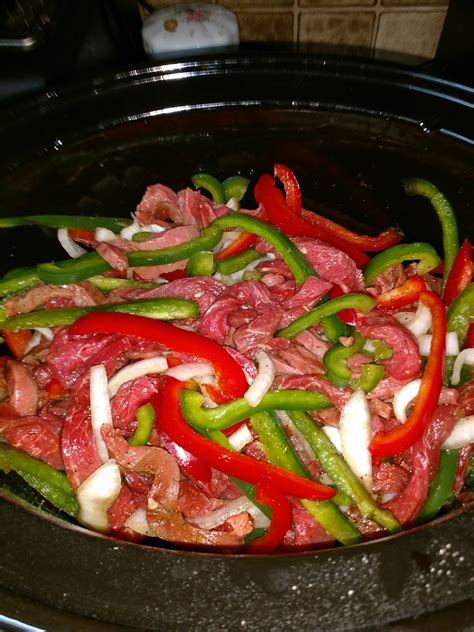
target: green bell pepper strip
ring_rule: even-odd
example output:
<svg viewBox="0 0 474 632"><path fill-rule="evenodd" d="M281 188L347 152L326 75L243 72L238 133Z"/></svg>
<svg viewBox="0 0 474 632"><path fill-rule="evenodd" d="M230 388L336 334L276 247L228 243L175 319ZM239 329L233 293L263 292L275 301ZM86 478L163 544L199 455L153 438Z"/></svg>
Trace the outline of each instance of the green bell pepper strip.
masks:
<svg viewBox="0 0 474 632"><path fill-rule="evenodd" d="M320 322L323 318L337 314L337 312L344 309L353 308L364 313L369 312L376 304L375 300L368 295L360 293L349 293L325 302L319 305L302 316L296 319L286 327L276 332L276 336L281 337L290 338L312 326Z"/></svg>
<svg viewBox="0 0 474 632"><path fill-rule="evenodd" d="M258 281L262 279L263 275L263 273L257 270L248 270L243 273L242 278L243 281Z"/></svg>
<svg viewBox="0 0 474 632"><path fill-rule="evenodd" d="M311 264L285 234L275 227L268 223L246 215L238 213L231 213L220 217L211 224L211 227L218 227L222 229L231 228L238 228L257 235L266 240L281 256L290 269L295 278L297 285L301 285L308 276L312 275L317 276L316 272Z"/></svg>
<svg viewBox="0 0 474 632"><path fill-rule="evenodd" d="M439 264L441 260L433 247L429 244L421 242L415 242L408 244L399 244L377 254L368 262L364 269L364 275L366 286L370 286L376 277L389 268L396 264L408 261L419 261L417 268L417 273L421 276L431 271Z"/></svg>
<svg viewBox="0 0 474 632"><path fill-rule="evenodd" d="M337 314L332 315L327 317L322 318L320 322L323 329L325 335L329 341L333 343L337 343L340 337L348 335L348 329L345 323L341 321ZM325 302L323 298L321 302Z"/></svg>
<svg viewBox="0 0 474 632"><path fill-rule="evenodd" d="M149 251L144 250L128 252L128 261L131 267L138 267L152 265L159 265L177 262L185 259L189 259L195 253L201 251L210 251L220 242L222 235L222 228L211 225L201 230L200 236L192 240L177 245Z"/></svg>
<svg viewBox="0 0 474 632"><path fill-rule="evenodd" d="M452 450L441 450L440 459L438 470L431 483L426 501L416 519L415 523L427 522L436 516L448 500L452 494L459 454L458 448Z"/></svg>
<svg viewBox="0 0 474 632"><path fill-rule="evenodd" d="M139 407L136 412L137 426L134 433L128 440L128 444L131 446L142 446L147 444L150 435L153 429L155 421L155 413L153 407L149 402Z"/></svg>
<svg viewBox="0 0 474 632"><path fill-rule="evenodd" d="M273 410L319 410L332 407L330 400L324 395L316 391L292 390L281 389L268 391L259 404L253 407L242 397L213 408L203 408L204 396L196 391L186 390L181 393L180 398L183 415L190 425L197 430L207 432L211 430L222 430L257 413Z"/></svg>
<svg viewBox="0 0 474 632"><path fill-rule="evenodd" d="M221 274L226 275L230 275L243 269L251 263L263 257L263 255L258 253L252 248L249 248L241 253L228 257L228 258L216 261L216 270Z"/></svg>
<svg viewBox="0 0 474 632"><path fill-rule="evenodd" d="M204 189L210 193L214 202L218 203L225 204L225 200L224 189L220 181L212 175L204 173L199 173L192 176L191 180L196 189L200 188Z"/></svg>
<svg viewBox="0 0 474 632"><path fill-rule="evenodd" d="M215 267L214 257L212 251L199 251L192 255L186 266L186 276L205 276L209 277L213 274Z"/></svg>
<svg viewBox="0 0 474 632"><path fill-rule="evenodd" d="M294 449L279 423L270 412L263 412L250 416L250 422L257 433L265 454L269 462L306 478L311 478L306 470L299 460ZM361 540L361 536L355 527L342 513L332 500L322 501L301 500L302 505L321 525L327 533L345 545L355 544Z"/></svg>
<svg viewBox="0 0 474 632"><path fill-rule="evenodd" d="M403 181L405 192L409 195L421 195L428 199L436 212L441 224L444 255L443 288L444 289L450 271L459 248L458 228L454 212L452 206L443 194L432 184L426 180L415 178L410 178Z"/></svg>
<svg viewBox="0 0 474 632"><path fill-rule="evenodd" d="M115 289L121 288L138 289L153 289L160 286L157 283L136 281L131 279L125 279L116 277L97 275L87 280L100 290L104 292L109 292Z"/></svg>
<svg viewBox="0 0 474 632"><path fill-rule="evenodd" d="M52 262L38 264L36 268L37 273L41 281L50 284L66 284L73 283L88 279L89 277L99 275L111 269L111 267L96 251L92 251L73 259L64 260L56 263Z"/></svg>
<svg viewBox="0 0 474 632"><path fill-rule="evenodd" d="M471 283L455 298L449 307L447 313L447 332L456 332L460 346L461 350L464 345L470 325L474 322L474 283ZM448 355L445 359L445 363L443 375L443 381L446 386L450 386L455 357Z"/></svg>
<svg viewBox="0 0 474 632"><path fill-rule="evenodd" d="M36 269L28 269L13 275L7 275L0 280L0 298L11 296L26 290L30 289L41 282L41 280L38 275Z"/></svg>
<svg viewBox="0 0 474 632"><path fill-rule="evenodd" d="M335 344L327 350L323 357L323 362L328 378L337 386L341 388L347 385L352 376L352 372L347 366L347 361L354 355L362 350L366 340L355 331L352 333L354 340L351 346L345 346L340 343Z"/></svg>
<svg viewBox="0 0 474 632"><path fill-rule="evenodd" d="M312 419L306 412L293 411L288 413L289 417L308 442L326 473L333 482L336 488L349 496L357 506L362 516L374 521L389 532L395 532L400 530L400 525L392 513L379 507L370 494L355 475L324 432Z"/></svg>
<svg viewBox="0 0 474 632"><path fill-rule="evenodd" d="M53 228L78 228L88 230L94 230L99 227L107 228L115 233L119 233L123 229L132 223L132 218L97 217L87 216L65 215L31 215L29 216L0 218L0 228L7 228L31 225L36 225Z"/></svg>
<svg viewBox="0 0 474 632"><path fill-rule="evenodd" d="M457 296L451 304L447 312L447 330L456 332L459 342L460 348L462 348L467 335L470 324L474 322L474 283L471 283Z"/></svg>
<svg viewBox="0 0 474 632"><path fill-rule="evenodd" d="M371 341L373 345L373 351L364 350L365 353L370 356L376 361L387 360L393 357L393 349L387 346L384 342L380 340L375 339Z"/></svg>
<svg viewBox="0 0 474 632"><path fill-rule="evenodd" d="M384 368L382 365L372 364L366 364L362 366L361 372L361 376L355 380L351 380L349 383L350 387L354 390L361 388L366 394L372 391L376 387L383 377L384 373Z"/></svg>
<svg viewBox="0 0 474 632"><path fill-rule="evenodd" d="M193 254L202 250L212 250L219 242L222 236L222 230L216 227L209 227L202 230L200 236L195 239L173 246L154 250L132 251L127 254L129 266L137 267L172 263L190 258ZM53 284L68 284L84 280L110 270L111 266L94 251L85 254L75 259L71 259L60 262L39 264L36 269L39 278L46 283Z"/></svg>
<svg viewBox="0 0 474 632"><path fill-rule="evenodd" d="M76 517L79 509L76 495L64 473L53 468L48 464L0 441L0 469L8 474L11 469L24 479L28 484L42 495L53 505L71 516Z"/></svg>
<svg viewBox="0 0 474 632"><path fill-rule="evenodd" d="M237 176L231 176L227 178L222 182L222 186L224 194L224 198L226 203L233 198L239 202L241 201L247 191L250 180L242 176L235 175Z"/></svg>
<svg viewBox="0 0 474 632"><path fill-rule="evenodd" d="M113 303L84 307L49 309L40 310L18 315L2 321L1 328L10 331L40 327L53 327L70 325L83 315L94 312L121 312L138 315L145 316L159 320L170 320L182 318L191 318L199 315L199 305L189 300L173 298L158 298L156 299L139 299L132 302Z"/></svg>

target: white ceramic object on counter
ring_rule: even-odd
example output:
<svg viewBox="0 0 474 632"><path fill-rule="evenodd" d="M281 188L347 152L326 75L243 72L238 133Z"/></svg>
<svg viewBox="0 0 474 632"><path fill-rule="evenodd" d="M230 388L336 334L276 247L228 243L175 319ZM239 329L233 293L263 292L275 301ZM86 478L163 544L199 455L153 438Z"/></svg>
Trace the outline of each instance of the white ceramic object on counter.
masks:
<svg viewBox="0 0 474 632"><path fill-rule="evenodd" d="M183 3L158 9L144 21L142 29L142 36L145 52L151 56L158 57L181 51L197 50L202 52L210 48L235 46L239 44L239 28L236 16L233 12L217 4L195 3Z"/></svg>

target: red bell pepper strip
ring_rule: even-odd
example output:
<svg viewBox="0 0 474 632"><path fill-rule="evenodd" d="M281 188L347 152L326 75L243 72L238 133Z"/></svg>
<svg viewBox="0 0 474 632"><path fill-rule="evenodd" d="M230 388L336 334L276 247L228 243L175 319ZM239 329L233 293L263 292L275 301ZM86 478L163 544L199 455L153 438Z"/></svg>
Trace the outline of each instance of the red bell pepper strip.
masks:
<svg viewBox="0 0 474 632"><path fill-rule="evenodd" d="M31 330L27 329L22 330L13 332L6 330L1 330L1 334L11 352L15 357L20 358L24 356L26 351L27 346L32 336Z"/></svg>
<svg viewBox="0 0 474 632"><path fill-rule="evenodd" d="M69 237L73 240L88 246L96 247L99 243L95 237L95 231L79 228L69 228L68 233Z"/></svg>
<svg viewBox="0 0 474 632"><path fill-rule="evenodd" d="M469 326L469 327L464 346L464 348L474 348L474 323Z"/></svg>
<svg viewBox="0 0 474 632"><path fill-rule="evenodd" d="M46 384L45 389L48 395L48 398L52 401L58 401L62 399L65 394L65 389L61 383L58 379L53 377L50 381Z"/></svg>
<svg viewBox="0 0 474 632"><path fill-rule="evenodd" d="M356 310L350 308L348 309L340 310L337 315L341 321L347 324L351 325L355 325L356 319ZM337 298L344 295L342 288L338 285L334 285L328 293L329 299Z"/></svg>
<svg viewBox="0 0 474 632"><path fill-rule="evenodd" d="M269 507L272 512L270 525L263 536L255 540L245 547L245 553L257 553L261 554L270 553L280 546L286 533L292 527L292 511L286 498L275 484L270 477L264 477L257 482L255 493L255 499L259 502Z"/></svg>
<svg viewBox="0 0 474 632"><path fill-rule="evenodd" d="M168 281L171 281L183 278L187 277L186 276L186 270L184 269L179 269L168 272L160 273L159 277L164 279Z"/></svg>
<svg viewBox="0 0 474 632"><path fill-rule="evenodd" d="M228 401L243 395L248 388L247 380L241 367L223 347L214 341L197 333L179 328L167 323L145 317L122 313L96 312L81 317L71 326L69 331L73 335L81 335L97 333L111 333L135 336L150 340L162 345L175 352L188 354L206 361L211 365L215 374L224 399Z"/></svg>
<svg viewBox="0 0 474 632"><path fill-rule="evenodd" d="M399 243L403 236L401 232L394 228L390 228L384 231L377 236L373 237L356 233L334 222L311 211L303 209L302 216L312 224L319 227L321 231L327 232L331 232L340 239L363 251L372 252L377 252L383 250Z"/></svg>
<svg viewBox="0 0 474 632"><path fill-rule="evenodd" d="M443 375L443 364L446 340L447 325L446 320L445 307L438 295L430 291L423 291L420 295L420 299L430 310L432 314L432 338L431 349L422 379L420 390L411 414L405 423L386 433L380 432L375 435L369 447L371 453L378 457L388 457L398 455L414 444L422 435L430 421L437 404L442 385Z"/></svg>
<svg viewBox="0 0 474 632"><path fill-rule="evenodd" d="M245 251L256 241L257 235L243 231L240 236L236 239L230 244L215 255L214 259L220 261Z"/></svg>
<svg viewBox="0 0 474 632"><path fill-rule="evenodd" d="M390 291L388 291L380 295L376 298L377 306L383 310L396 310L411 304L418 300L422 291L426 290L426 284L422 277L415 275L400 286Z"/></svg>
<svg viewBox="0 0 474 632"><path fill-rule="evenodd" d="M447 279L445 288L443 294L443 299L446 305L450 305L453 300L472 282L473 275L472 270L472 247L468 239L465 239L458 252L455 258Z"/></svg>
<svg viewBox="0 0 474 632"><path fill-rule="evenodd" d="M274 176L282 182L285 192L286 202L289 208L295 215L300 216L302 211L301 193L298 181L293 171L283 164L275 163L274 166Z"/></svg>
<svg viewBox="0 0 474 632"><path fill-rule="evenodd" d="M337 247L348 254L358 265L363 266L369 261L369 257L354 246L330 231L324 229L301 216L296 216L289 208L282 192L276 187L274 178L267 174L263 174L259 178L254 189L254 194L256 201L264 206L266 214L270 222L288 235L293 236L310 237L322 240Z"/></svg>
<svg viewBox="0 0 474 632"><path fill-rule="evenodd" d="M301 498L317 500L324 500L335 496L335 490L323 484L307 479L268 463L227 449L207 438L202 436L190 427L182 416L180 404L180 392L186 388L186 384L168 376L163 387L158 394L152 396L151 402L158 416L160 410L166 410L167 414L160 419L160 425L162 429L173 441L198 458L206 462L223 473L255 485L265 476L269 476L282 493Z"/></svg>

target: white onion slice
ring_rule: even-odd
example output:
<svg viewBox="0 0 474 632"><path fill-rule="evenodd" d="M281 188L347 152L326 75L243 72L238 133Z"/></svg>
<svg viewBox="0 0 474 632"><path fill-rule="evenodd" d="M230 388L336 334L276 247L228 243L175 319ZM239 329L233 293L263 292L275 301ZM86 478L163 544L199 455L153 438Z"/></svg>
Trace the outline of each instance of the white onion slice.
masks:
<svg viewBox="0 0 474 632"><path fill-rule="evenodd" d="M95 237L96 241L101 242L105 242L112 241L117 239L117 235L111 230L107 228L103 227L97 227L95 230Z"/></svg>
<svg viewBox="0 0 474 632"><path fill-rule="evenodd" d="M459 343L457 334L454 332L447 332L446 336L445 355L448 356L457 356L459 353ZM418 343L420 355L424 356L428 356L431 350L432 334L423 334L418 337Z"/></svg>
<svg viewBox="0 0 474 632"><path fill-rule="evenodd" d="M112 425L112 417L108 389L106 369L103 363L90 368L90 399L91 421L94 440L100 461L104 463L108 461L109 457L107 448L101 434L101 429L102 425L107 424Z"/></svg>
<svg viewBox="0 0 474 632"><path fill-rule="evenodd" d="M414 319L414 312L402 311L394 314L394 318L403 325L405 326Z"/></svg>
<svg viewBox="0 0 474 632"><path fill-rule="evenodd" d="M343 408L341 412L339 427L342 451L344 458L353 472L361 481L368 491L372 491L372 458L369 450L369 446L371 439L371 416L367 399L363 390L358 388L351 396Z"/></svg>
<svg viewBox="0 0 474 632"><path fill-rule="evenodd" d="M212 373L212 368L208 363L202 362L194 362L190 363L185 363L169 368L165 371L165 375L173 377L179 380L184 381L199 376L206 376Z"/></svg>
<svg viewBox="0 0 474 632"><path fill-rule="evenodd" d="M169 367L165 358L161 356L155 356L157 357L147 358L128 365L119 370L109 381L108 386L108 392L110 397L114 397L121 385L126 382L136 379L147 374L160 373L164 372Z"/></svg>
<svg viewBox="0 0 474 632"><path fill-rule="evenodd" d="M474 348L468 348L461 351L454 362L452 375L451 380L452 385L457 386L460 382L462 366L465 364L472 366L474 366Z"/></svg>
<svg viewBox="0 0 474 632"><path fill-rule="evenodd" d="M261 351L256 354L255 359L258 365L258 372L253 382L244 395L244 397L250 405L254 407L258 405L272 385L275 375L275 367L269 355L265 351Z"/></svg>
<svg viewBox="0 0 474 632"><path fill-rule="evenodd" d="M405 324L405 327L411 331L415 337L419 337L420 335L425 334L430 330L432 323L432 319L431 310L423 304L424 303L420 300L416 311L413 317L410 321Z"/></svg>
<svg viewBox="0 0 474 632"><path fill-rule="evenodd" d="M225 522L229 518L245 511L247 512L254 511L254 508L261 513L259 509L245 496L242 496L234 500L228 502L223 506L215 511L190 518L188 518L188 522L192 523L202 529L209 530L217 527Z"/></svg>
<svg viewBox="0 0 474 632"><path fill-rule="evenodd" d="M474 442L474 414L460 419L455 425L451 433L441 446L442 449L456 449Z"/></svg>
<svg viewBox="0 0 474 632"><path fill-rule="evenodd" d="M41 342L41 338L43 337L50 342L54 338L54 334L50 328L42 327L36 327L38 328L33 328L35 333L33 335L30 339L25 347L24 355L25 355L35 347Z"/></svg>
<svg viewBox="0 0 474 632"><path fill-rule="evenodd" d="M400 423L404 423L407 419L407 409L409 405L418 395L422 381L421 379L416 379L404 385L399 391L397 391L393 397L393 409L395 416Z"/></svg>
<svg viewBox="0 0 474 632"><path fill-rule="evenodd" d="M138 508L128 517L124 523L124 526L138 533L148 536L152 536L154 535L148 524L146 514L146 510L143 508Z"/></svg>
<svg viewBox="0 0 474 632"><path fill-rule="evenodd" d="M239 211L240 209L240 204L236 198L235 197L231 197L226 203L226 206L235 212Z"/></svg>
<svg viewBox="0 0 474 632"><path fill-rule="evenodd" d="M121 486L121 477L119 468L115 460L110 459L96 470L81 484L77 490L77 497L79 505L78 521L83 525L97 531L104 532L108 530L109 526L107 511L117 498L120 492Z"/></svg>
<svg viewBox="0 0 474 632"><path fill-rule="evenodd" d="M59 242L64 249L71 258L76 258L86 253L87 251L72 240L66 228L59 228L57 231L57 237Z"/></svg>
<svg viewBox="0 0 474 632"><path fill-rule="evenodd" d="M239 452L249 443L253 440L252 435L247 425L244 424L238 428L238 429L228 436L228 440L231 445L235 451Z"/></svg>
<svg viewBox="0 0 474 632"><path fill-rule="evenodd" d="M323 426L322 429L325 434L326 434L333 444L336 449L342 454L342 447L339 429L335 427L331 426Z"/></svg>

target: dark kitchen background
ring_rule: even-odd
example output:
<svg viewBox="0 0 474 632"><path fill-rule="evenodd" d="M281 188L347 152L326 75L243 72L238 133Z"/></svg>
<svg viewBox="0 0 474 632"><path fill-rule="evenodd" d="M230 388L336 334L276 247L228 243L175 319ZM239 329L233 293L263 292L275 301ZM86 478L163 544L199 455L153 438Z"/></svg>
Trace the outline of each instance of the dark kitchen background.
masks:
<svg viewBox="0 0 474 632"><path fill-rule="evenodd" d="M416 66L471 84L474 73L474 0L219 0L218 4L225 6L236 14L239 25L242 48L268 48L277 46L379 59ZM38 90L64 80L129 64L147 62L141 39L141 23L151 12L165 5L178 4L172 0L80 0L65 2L58 0L4 0L0 4L0 98Z"/></svg>

